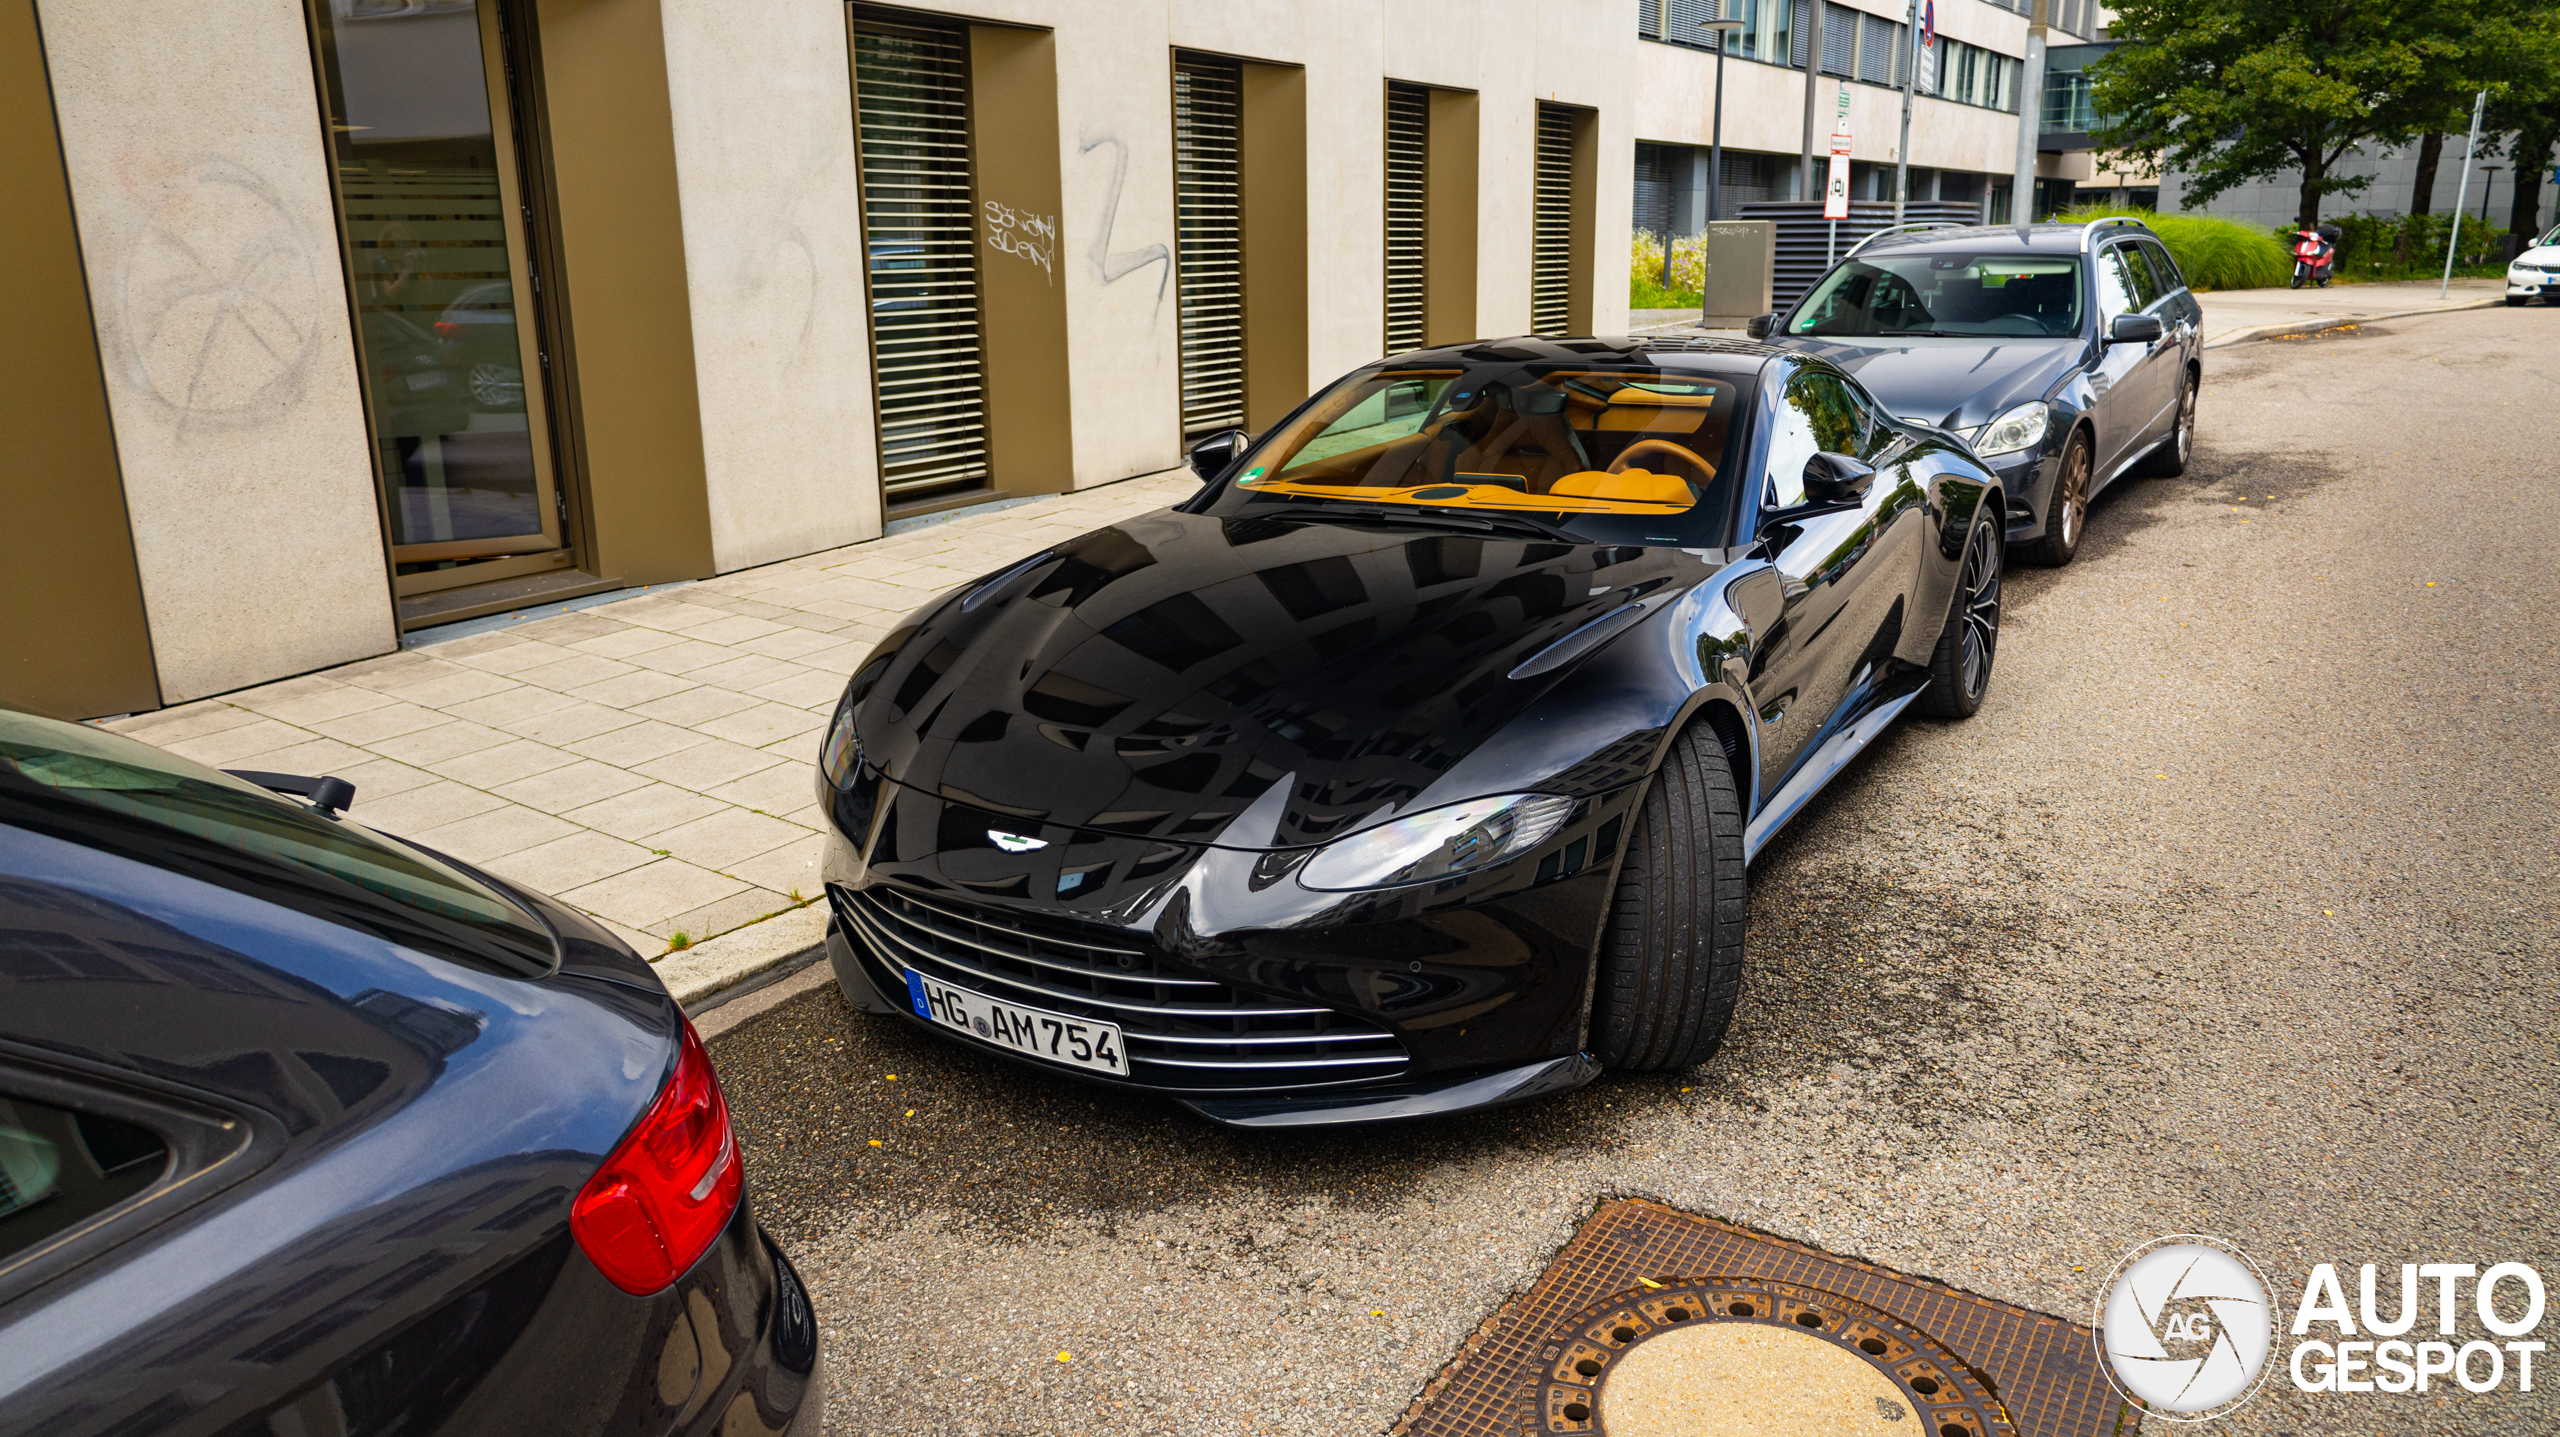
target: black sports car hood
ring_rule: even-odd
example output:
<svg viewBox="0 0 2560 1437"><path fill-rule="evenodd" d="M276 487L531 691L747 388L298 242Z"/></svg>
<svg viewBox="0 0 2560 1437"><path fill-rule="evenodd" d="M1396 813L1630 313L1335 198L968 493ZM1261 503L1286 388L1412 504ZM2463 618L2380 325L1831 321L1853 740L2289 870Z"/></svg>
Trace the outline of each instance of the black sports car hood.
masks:
<svg viewBox="0 0 2560 1437"><path fill-rule="evenodd" d="M1579 660L1723 567L1723 552L1572 544L1494 530L1477 535L1392 523L1219 519L1166 510L1093 532L949 595L887 638L850 687L863 759L894 782L993 814L1111 833L1252 849L1318 844L1413 808L1505 791L1513 772L1433 784L1572 673ZM1593 792L1628 780L1624 755L1575 766L1573 754L1533 775L1548 792ZM1283 781L1288 797L1257 806L1254 833L1228 832L1237 815Z"/></svg>
<svg viewBox="0 0 2560 1437"><path fill-rule="evenodd" d="M1958 431L1981 425L2016 404L2044 398L2086 348L2082 338L1919 338L1789 338L1786 346L1817 355L1851 373L1896 416Z"/></svg>

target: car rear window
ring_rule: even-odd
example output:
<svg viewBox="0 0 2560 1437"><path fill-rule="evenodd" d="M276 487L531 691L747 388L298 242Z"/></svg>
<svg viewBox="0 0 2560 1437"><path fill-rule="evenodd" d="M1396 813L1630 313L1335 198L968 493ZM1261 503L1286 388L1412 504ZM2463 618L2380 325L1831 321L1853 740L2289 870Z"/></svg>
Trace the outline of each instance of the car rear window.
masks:
<svg viewBox="0 0 2560 1437"><path fill-rule="evenodd" d="M108 850L404 943L531 977L550 972L557 947L547 925L507 896L448 862L342 819L332 819L231 776L115 733L0 710L0 819Z"/></svg>
<svg viewBox="0 0 2560 1437"><path fill-rule="evenodd" d="M149 1188L169 1168L169 1146L146 1127L0 1092L0 1266L62 1232L114 1208Z"/></svg>
<svg viewBox="0 0 2560 1437"><path fill-rule="evenodd" d="M1868 255L1845 261L1826 276L1788 322L1787 334L1822 337L1937 336L2059 337L2079 333L2082 307L2081 261L2075 256L1938 253Z"/></svg>

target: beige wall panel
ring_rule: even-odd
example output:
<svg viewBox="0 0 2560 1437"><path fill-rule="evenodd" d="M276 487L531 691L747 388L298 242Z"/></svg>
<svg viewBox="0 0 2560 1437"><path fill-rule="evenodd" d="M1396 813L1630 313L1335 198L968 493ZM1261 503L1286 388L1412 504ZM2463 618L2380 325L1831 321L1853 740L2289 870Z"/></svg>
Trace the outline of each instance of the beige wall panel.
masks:
<svg viewBox="0 0 2560 1437"><path fill-rule="evenodd" d="M134 547L164 699L174 702L391 650L397 645L305 22L294 0L229 0L223 5L134 6L127 0L40 0L41 16L133 529Z"/></svg>
<svg viewBox="0 0 2560 1437"><path fill-rule="evenodd" d="M970 27L971 85L977 193L977 252L990 474L994 487L1013 494L1059 493L1075 486L1069 463L1075 430L1068 308L1059 280L1058 220L1062 209L1055 35L1049 31L983 25Z"/></svg>
<svg viewBox="0 0 2560 1437"><path fill-rule="evenodd" d="M1287 415L1309 393L1309 220L1306 71L1298 66L1249 63L1241 67L1241 182L1244 293L1247 317L1245 379L1247 429L1263 432Z"/></svg>
<svg viewBox="0 0 2560 1437"><path fill-rule="evenodd" d="M158 707L159 695L86 284L34 11L22 5L0 5L0 312L9 315L9 341L0 345L0 431L10 435L9 461L0 472L0 511L9 515L11 550L0 580L0 704L74 720Z"/></svg>
<svg viewBox="0 0 2560 1437"><path fill-rule="evenodd" d="M845 9L840 0L666 0L663 13L714 565L723 572L875 537L881 530L880 491L870 381L859 182L853 146Z"/></svg>
<svg viewBox="0 0 2560 1437"><path fill-rule="evenodd" d="M553 293L566 310L565 334L555 339L555 384L565 366L566 425L585 478L587 546L597 573L635 585L706 576L715 571L704 467L703 409L699 394L662 5L656 0L535 0L535 22L554 219Z"/></svg>

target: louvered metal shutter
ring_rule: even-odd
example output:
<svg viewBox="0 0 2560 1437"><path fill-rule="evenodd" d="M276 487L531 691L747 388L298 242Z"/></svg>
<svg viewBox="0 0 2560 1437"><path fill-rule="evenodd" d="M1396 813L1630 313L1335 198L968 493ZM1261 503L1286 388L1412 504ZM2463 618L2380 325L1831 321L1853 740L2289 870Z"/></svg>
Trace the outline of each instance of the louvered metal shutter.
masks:
<svg viewBox="0 0 2560 1437"><path fill-rule="evenodd" d="M1860 15L1861 41L1858 59L1858 78L1875 84L1892 85L1898 83L1899 75L1895 67L1898 36L1903 27L1895 22L1873 15Z"/></svg>
<svg viewBox="0 0 2560 1437"><path fill-rule="evenodd" d="M936 490L984 484L988 476L981 336L975 251L965 31L874 23L857 13L854 39L857 124L871 306L875 396L884 491L892 505Z"/></svg>
<svg viewBox="0 0 2560 1437"><path fill-rule="evenodd" d="M1565 334L1568 327L1574 136L1573 114L1567 108L1539 103L1535 180L1531 312L1532 333L1554 337Z"/></svg>
<svg viewBox="0 0 2560 1437"><path fill-rule="evenodd" d="M1177 214L1177 282L1180 334L1182 424L1186 435L1244 425L1244 317L1240 189L1240 65L1207 57L1178 56L1174 74Z"/></svg>
<svg viewBox="0 0 2560 1437"><path fill-rule="evenodd" d="M1633 216L1635 229L1658 237L1667 236L1672 232L1676 199L1673 150L1669 147L1639 141L1635 153L1633 188Z"/></svg>
<svg viewBox="0 0 2560 1437"><path fill-rule="evenodd" d="M1427 251L1427 150L1429 119L1428 95L1423 87L1390 82L1386 100L1386 298L1385 350L1391 354L1421 348L1425 339L1425 282Z"/></svg>
<svg viewBox="0 0 2560 1437"><path fill-rule="evenodd" d="M1824 6L1822 43L1823 49L1822 71L1827 74L1845 77L1850 76L1856 41L1859 12L1828 0L1823 0Z"/></svg>

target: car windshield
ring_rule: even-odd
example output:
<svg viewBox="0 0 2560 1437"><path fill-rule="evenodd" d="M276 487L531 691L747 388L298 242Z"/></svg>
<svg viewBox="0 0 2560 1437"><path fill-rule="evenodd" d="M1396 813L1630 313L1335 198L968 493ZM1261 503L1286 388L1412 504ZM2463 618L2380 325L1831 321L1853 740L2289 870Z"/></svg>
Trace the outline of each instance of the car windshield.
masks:
<svg viewBox="0 0 2560 1437"><path fill-rule="evenodd" d="M1544 530L1578 542L1719 545L1730 511L1733 423L1747 386L1733 378L1657 369L1515 362L1463 367L1397 366L1354 374L1257 445L1207 511L1228 517L1306 511L1311 517L1382 513L1416 522Z"/></svg>
<svg viewBox="0 0 2560 1437"><path fill-rule="evenodd" d="M2077 257L1942 253L1855 257L1834 269L1800 307L1785 331L1791 335L1853 337L1953 335L2043 337L2075 335L2080 330L2082 303L2081 262Z"/></svg>
<svg viewBox="0 0 2560 1437"><path fill-rule="evenodd" d="M512 973L549 972L555 957L554 941L541 921L489 886L422 851L385 839L351 822L330 819L241 780L122 736L87 727L0 710L0 819L115 852L371 932L391 940L488 962Z"/></svg>

